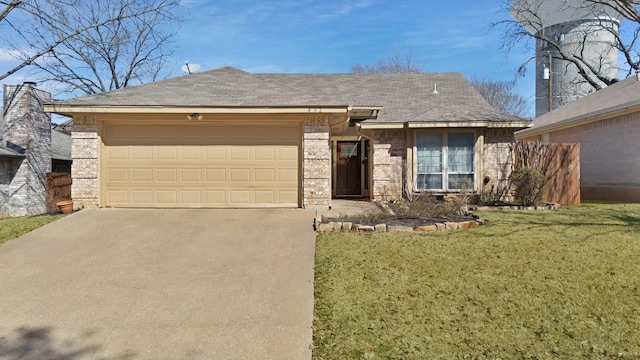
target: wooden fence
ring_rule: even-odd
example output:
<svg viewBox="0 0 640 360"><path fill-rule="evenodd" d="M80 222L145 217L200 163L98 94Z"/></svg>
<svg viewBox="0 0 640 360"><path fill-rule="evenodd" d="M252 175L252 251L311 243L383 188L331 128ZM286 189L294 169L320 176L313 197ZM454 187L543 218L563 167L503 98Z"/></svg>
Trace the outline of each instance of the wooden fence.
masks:
<svg viewBox="0 0 640 360"><path fill-rule="evenodd" d="M547 180L542 196L544 201L556 203L564 205L580 205L580 169L579 165L580 151L579 144L558 144L554 143L548 144L525 142L516 142L514 145L514 168L525 167L530 167L540 171L546 176Z"/></svg>
<svg viewBox="0 0 640 360"><path fill-rule="evenodd" d="M62 200L66 200L71 199L71 187L72 181L71 174L63 173L46 173L46 203L47 213L57 212L58 210L56 203Z"/></svg>

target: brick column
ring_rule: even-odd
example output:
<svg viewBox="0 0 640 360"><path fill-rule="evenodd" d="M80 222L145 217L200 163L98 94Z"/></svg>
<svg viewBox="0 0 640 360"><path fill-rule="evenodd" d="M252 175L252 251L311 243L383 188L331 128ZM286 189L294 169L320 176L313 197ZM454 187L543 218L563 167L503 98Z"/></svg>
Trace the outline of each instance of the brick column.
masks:
<svg viewBox="0 0 640 360"><path fill-rule="evenodd" d="M329 207L331 198L331 169L330 164L331 154L329 142L330 138L330 130L327 116L311 116L305 119L304 125L303 144L303 207Z"/></svg>
<svg viewBox="0 0 640 360"><path fill-rule="evenodd" d="M374 134L373 151L373 201L402 199L403 189L403 177L406 176L406 143L403 130L376 130Z"/></svg>
<svg viewBox="0 0 640 360"><path fill-rule="evenodd" d="M483 175L491 178L490 183L497 186L507 186L508 182L508 178L511 172L513 157L510 145L514 140L513 129L505 128L507 129L484 129ZM482 184L483 179L480 179L480 184Z"/></svg>
<svg viewBox="0 0 640 360"><path fill-rule="evenodd" d="M97 120L93 117L79 116L73 118L72 147L72 176L73 180L72 189L72 196L75 208L90 207L97 207L99 203L98 154L98 143L99 141Z"/></svg>

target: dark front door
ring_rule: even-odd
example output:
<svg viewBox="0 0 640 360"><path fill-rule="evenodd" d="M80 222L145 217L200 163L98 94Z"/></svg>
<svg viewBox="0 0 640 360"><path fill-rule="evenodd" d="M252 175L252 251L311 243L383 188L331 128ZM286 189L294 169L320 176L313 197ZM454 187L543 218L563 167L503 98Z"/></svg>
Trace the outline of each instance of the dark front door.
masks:
<svg viewBox="0 0 640 360"><path fill-rule="evenodd" d="M360 142L356 141L339 141L337 144L337 154L336 169L337 173L336 178L336 196L361 196L361 151Z"/></svg>

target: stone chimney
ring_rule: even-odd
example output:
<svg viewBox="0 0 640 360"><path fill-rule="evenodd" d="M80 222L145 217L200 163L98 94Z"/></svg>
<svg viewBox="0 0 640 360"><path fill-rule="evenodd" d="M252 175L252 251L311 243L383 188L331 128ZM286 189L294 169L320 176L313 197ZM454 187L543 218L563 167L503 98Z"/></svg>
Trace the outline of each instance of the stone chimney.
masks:
<svg viewBox="0 0 640 360"><path fill-rule="evenodd" d="M0 216L25 216L46 213L46 173L51 171L51 119L49 114L44 111L44 104L51 101L50 93L35 88L35 83L27 82L21 85L4 85L3 115L1 125L1 147L7 148L24 155L24 157L8 160L1 160L9 165L0 167L0 172L4 172L0 177Z"/></svg>

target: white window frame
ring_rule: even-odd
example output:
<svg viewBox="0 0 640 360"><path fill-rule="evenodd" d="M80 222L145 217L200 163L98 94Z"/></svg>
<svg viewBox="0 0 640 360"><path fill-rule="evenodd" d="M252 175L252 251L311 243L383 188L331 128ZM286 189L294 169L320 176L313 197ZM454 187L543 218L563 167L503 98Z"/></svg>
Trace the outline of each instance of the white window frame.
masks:
<svg viewBox="0 0 640 360"><path fill-rule="evenodd" d="M449 175L462 174L473 175L473 191L476 187L477 169L478 156L477 155L477 146L478 136L476 130L464 130L448 130L416 131L414 135L413 156L413 189L417 192L425 191L446 192L459 192L463 189L455 189L449 188ZM440 134L442 138L442 173L431 173L434 174L442 174L442 189L422 189L417 187L418 173L418 162L417 139L419 134ZM449 134L453 133L464 134L473 134L473 168L472 172L449 172L449 161L448 146Z"/></svg>

